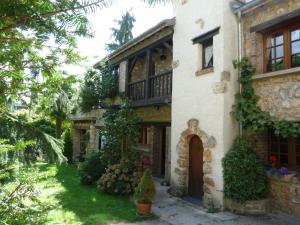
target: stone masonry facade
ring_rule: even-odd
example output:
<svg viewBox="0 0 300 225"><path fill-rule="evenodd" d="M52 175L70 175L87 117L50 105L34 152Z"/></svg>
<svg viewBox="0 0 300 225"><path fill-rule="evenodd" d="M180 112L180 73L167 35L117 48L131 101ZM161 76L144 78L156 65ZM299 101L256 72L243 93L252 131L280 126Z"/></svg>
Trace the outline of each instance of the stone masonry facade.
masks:
<svg viewBox="0 0 300 225"><path fill-rule="evenodd" d="M242 18L243 36L243 55L249 59L251 63L256 69L256 74L253 78L253 86L255 93L259 98L258 105L262 110L270 113L270 115L279 120L300 121L300 71L296 68L269 73L265 73L264 50L264 36L263 32L251 32L250 28L287 14L295 10L300 8L300 0L291 0L271 1L267 0L259 6L254 9L249 9ZM270 176L269 181L270 198L272 211L276 212L279 211L291 214L300 215L300 198L299 200L300 186L297 178L293 179L285 176L284 177ZM259 155L264 163L268 165L268 134L267 132L260 134L254 134L253 137L256 143Z"/></svg>
<svg viewBox="0 0 300 225"><path fill-rule="evenodd" d="M216 141L214 137L208 135L203 131L199 127L199 121L196 119L190 119L188 122L188 128L184 131L182 133L176 150L179 156L177 163L177 167L175 168L175 172L179 177L179 185L175 186L173 185L170 191L173 195L180 196L187 195L188 191L188 182L189 160L189 142L192 137L196 134L200 138L203 144L203 171L204 175L203 180L203 192L204 190L203 202L206 207L209 207L214 205L218 205L218 203L215 203L213 197L213 192L215 188L215 183L212 177L212 164L211 166L212 158L212 152L216 144Z"/></svg>

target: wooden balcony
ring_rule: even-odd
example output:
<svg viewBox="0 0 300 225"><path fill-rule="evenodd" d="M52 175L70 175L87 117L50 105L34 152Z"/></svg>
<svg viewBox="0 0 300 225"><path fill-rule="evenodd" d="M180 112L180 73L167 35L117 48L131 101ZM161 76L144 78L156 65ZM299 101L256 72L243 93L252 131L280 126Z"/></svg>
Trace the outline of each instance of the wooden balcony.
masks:
<svg viewBox="0 0 300 225"><path fill-rule="evenodd" d="M149 76L149 78L147 79L131 83L128 84L127 93L127 97L128 97L133 101L134 105L147 105L164 104L169 103L171 102L172 88L172 71L170 71L165 73L153 76Z"/></svg>

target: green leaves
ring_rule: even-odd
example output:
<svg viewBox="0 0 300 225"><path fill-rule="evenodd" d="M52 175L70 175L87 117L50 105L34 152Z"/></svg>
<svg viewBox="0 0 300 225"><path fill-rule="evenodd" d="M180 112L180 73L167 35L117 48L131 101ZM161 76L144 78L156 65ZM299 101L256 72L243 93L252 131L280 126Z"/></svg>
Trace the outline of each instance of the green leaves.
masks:
<svg viewBox="0 0 300 225"><path fill-rule="evenodd" d="M241 73L240 83L243 85L242 92L235 96L235 105L234 103L232 114L235 119L241 123L243 127L247 128L255 132L263 131L269 129L273 129L276 135L286 138L289 137L296 137L300 135L300 121L291 121L279 120L273 117L267 112L262 111L257 105L259 97L255 95L255 92L252 86L252 77L255 73L255 68L252 66L247 58L243 58L240 62L236 61L233 62L235 68L239 69Z"/></svg>
<svg viewBox="0 0 300 225"><path fill-rule="evenodd" d="M79 96L80 96L80 101L79 105L82 112L88 112L94 109L107 106L106 102L107 98L113 98L117 96L119 92L118 89L118 73L115 73L108 60L103 60L98 67L98 71L94 70L90 70L85 74L84 83L81 88Z"/></svg>
<svg viewBox="0 0 300 225"><path fill-rule="evenodd" d="M120 105L120 109L116 109L115 107L108 108L104 116L105 126L101 133L105 137L103 160L110 164L116 163L122 158L130 158L132 159L135 155L132 146L135 146L139 137L138 126L140 119L137 115L129 99L124 99L122 104Z"/></svg>
<svg viewBox="0 0 300 225"><path fill-rule="evenodd" d="M267 193L267 179L265 170L263 165L259 158L255 149L255 145L247 137L243 136L237 138L229 151L223 160L224 176L224 191L225 197L241 202L249 200L258 200L266 197Z"/></svg>

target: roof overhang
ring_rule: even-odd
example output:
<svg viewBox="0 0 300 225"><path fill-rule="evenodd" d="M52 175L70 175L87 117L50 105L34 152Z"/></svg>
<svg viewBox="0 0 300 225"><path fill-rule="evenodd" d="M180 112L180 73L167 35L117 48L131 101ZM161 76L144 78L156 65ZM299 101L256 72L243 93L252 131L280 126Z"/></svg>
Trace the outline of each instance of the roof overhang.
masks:
<svg viewBox="0 0 300 225"><path fill-rule="evenodd" d="M155 26L151 28L122 46L112 53L106 57L106 59L111 60L113 60L118 57L122 54L127 51L144 41L152 37L158 33L162 31L167 28L173 28L176 22L176 19L174 18L170 19L167 19L162 21ZM101 61L94 64L94 68L97 68L101 62L102 60Z"/></svg>

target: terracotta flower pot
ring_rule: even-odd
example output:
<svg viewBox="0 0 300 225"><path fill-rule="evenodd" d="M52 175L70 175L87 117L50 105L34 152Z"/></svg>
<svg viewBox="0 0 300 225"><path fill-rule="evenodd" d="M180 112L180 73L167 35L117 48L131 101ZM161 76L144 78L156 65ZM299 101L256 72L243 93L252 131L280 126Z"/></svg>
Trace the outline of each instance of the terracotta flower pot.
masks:
<svg viewBox="0 0 300 225"><path fill-rule="evenodd" d="M142 216L146 216L150 215L151 211L151 208L152 204L150 203L141 203L137 202L137 209L138 213L142 215Z"/></svg>

